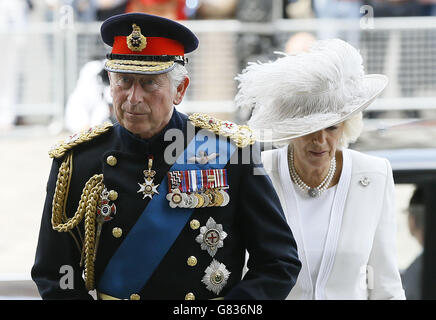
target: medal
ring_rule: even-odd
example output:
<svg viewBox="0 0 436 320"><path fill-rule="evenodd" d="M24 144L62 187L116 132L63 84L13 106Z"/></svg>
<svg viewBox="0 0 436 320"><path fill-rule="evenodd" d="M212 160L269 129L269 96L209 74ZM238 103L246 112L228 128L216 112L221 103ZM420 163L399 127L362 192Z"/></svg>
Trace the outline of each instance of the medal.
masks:
<svg viewBox="0 0 436 320"><path fill-rule="evenodd" d="M140 187L140 189L136 192L139 193L143 192L143 200L147 197L152 198L154 194L158 194L160 193L156 190L159 185L160 184L154 185L154 184L153 180L156 173L154 170L151 170L153 162L153 158L151 156L148 161L148 170L143 170L144 176L144 182L143 184L137 183Z"/></svg>
<svg viewBox="0 0 436 320"><path fill-rule="evenodd" d="M218 249L223 247L223 240L227 237L227 233L223 229L222 225L216 223L212 217L207 220L206 226L202 226L200 229L200 234L196 238L196 242L200 244L202 250L206 250L210 255L211 257L215 256Z"/></svg>
<svg viewBox="0 0 436 320"><path fill-rule="evenodd" d="M203 208L208 206L210 202L210 200L209 196L202 192L200 195L201 196L202 196L204 201L202 207Z"/></svg>
<svg viewBox="0 0 436 320"><path fill-rule="evenodd" d="M203 276L202 283L206 284L206 289L211 291L218 295L222 290L227 283L229 277L231 272L229 272L224 264L217 261L214 258L210 265L206 268L204 278Z"/></svg>
<svg viewBox="0 0 436 320"><path fill-rule="evenodd" d="M166 195L166 198L169 202L169 204L171 208L182 207L181 204L183 203L184 199L184 195L182 195L179 189L172 189L171 192Z"/></svg>
<svg viewBox="0 0 436 320"><path fill-rule="evenodd" d="M214 190L215 200L215 206L222 206L222 205L224 201L224 199L223 195L218 191L220 190Z"/></svg>
<svg viewBox="0 0 436 320"><path fill-rule="evenodd" d="M187 197L185 199L185 208L195 208L198 204L198 199L191 193L192 194L187 194Z"/></svg>
<svg viewBox="0 0 436 320"><path fill-rule="evenodd" d="M198 201L198 203L196 207L194 208L201 208L204 204L204 199L200 194L196 193L193 194L197 197Z"/></svg>
<svg viewBox="0 0 436 320"><path fill-rule="evenodd" d="M204 170L194 170L172 171L168 172L168 193L166 198L169 202L170 207L191 208L197 208L225 206L229 203L230 199L229 194L222 189L228 189L227 178L227 173L226 169L206 169Z"/></svg>
<svg viewBox="0 0 436 320"><path fill-rule="evenodd" d="M215 195L212 189L208 189L207 191L206 189L205 195L209 197L209 205L208 203L207 207L211 207L215 206Z"/></svg>
<svg viewBox="0 0 436 320"><path fill-rule="evenodd" d="M230 199L230 198L227 192L223 190L219 190L220 194L221 193L223 197L223 203L220 205L223 207L227 205L229 203Z"/></svg>
<svg viewBox="0 0 436 320"><path fill-rule="evenodd" d="M116 213L116 207L114 203L110 204L110 193L105 187L100 196L101 199L100 204L97 208L96 212L97 214L96 220L97 222L96 238L95 249L94 260L95 260L102 228L103 223L112 220Z"/></svg>

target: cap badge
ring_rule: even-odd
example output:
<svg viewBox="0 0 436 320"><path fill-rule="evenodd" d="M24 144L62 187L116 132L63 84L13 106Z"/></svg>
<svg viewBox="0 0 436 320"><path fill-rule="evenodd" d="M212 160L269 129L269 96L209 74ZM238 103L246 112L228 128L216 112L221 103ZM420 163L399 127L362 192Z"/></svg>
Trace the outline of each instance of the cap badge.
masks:
<svg viewBox="0 0 436 320"><path fill-rule="evenodd" d="M140 27L135 24L132 25L133 30L131 34L127 37L127 45L130 50L137 52L142 51L147 45L147 39L141 33L141 31Z"/></svg>

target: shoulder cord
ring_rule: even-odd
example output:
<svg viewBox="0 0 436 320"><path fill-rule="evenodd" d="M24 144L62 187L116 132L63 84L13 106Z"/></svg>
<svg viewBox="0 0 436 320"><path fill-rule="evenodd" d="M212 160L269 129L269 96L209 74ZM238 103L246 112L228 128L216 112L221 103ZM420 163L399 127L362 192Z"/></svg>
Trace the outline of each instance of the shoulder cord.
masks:
<svg viewBox="0 0 436 320"><path fill-rule="evenodd" d="M85 256L85 285L88 290L94 290L94 271L95 249L95 223L96 211L100 198L101 193L104 187L102 174L96 174L87 181L83 189L80 201L76 212L72 218L67 218L65 211L72 171L72 153L71 151L62 163L58 174L52 207L52 218L51 220L53 229L59 232L69 232L72 236L82 256L83 253L77 240L71 231L73 228L77 227L85 216L85 236L83 249Z"/></svg>

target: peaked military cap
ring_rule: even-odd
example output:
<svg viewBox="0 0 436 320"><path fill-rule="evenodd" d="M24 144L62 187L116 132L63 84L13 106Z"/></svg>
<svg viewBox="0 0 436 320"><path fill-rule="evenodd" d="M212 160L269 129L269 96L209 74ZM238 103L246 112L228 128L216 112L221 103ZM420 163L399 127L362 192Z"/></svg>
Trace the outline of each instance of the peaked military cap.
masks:
<svg viewBox="0 0 436 320"><path fill-rule="evenodd" d="M169 19L157 16L141 13L128 13L113 16L104 21L101 27L101 35L104 43L112 47L112 52L106 56L108 59L105 64L105 69L112 72L147 74L158 74L171 71L175 67L175 63L180 63L184 65L187 61L184 55L195 50L198 46L198 39L190 30L181 24Z"/></svg>

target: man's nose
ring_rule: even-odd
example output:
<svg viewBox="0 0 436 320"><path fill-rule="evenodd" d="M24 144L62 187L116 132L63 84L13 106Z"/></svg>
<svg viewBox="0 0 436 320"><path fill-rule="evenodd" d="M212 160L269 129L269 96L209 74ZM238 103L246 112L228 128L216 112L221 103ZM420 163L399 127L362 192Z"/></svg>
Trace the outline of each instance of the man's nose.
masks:
<svg viewBox="0 0 436 320"><path fill-rule="evenodd" d="M130 89L128 100L131 105L135 105L142 101L143 95L144 93L142 88L140 84L136 81L135 81Z"/></svg>

